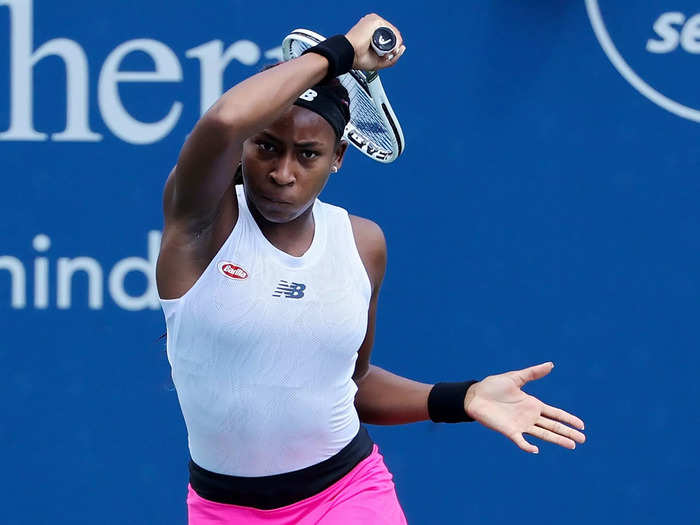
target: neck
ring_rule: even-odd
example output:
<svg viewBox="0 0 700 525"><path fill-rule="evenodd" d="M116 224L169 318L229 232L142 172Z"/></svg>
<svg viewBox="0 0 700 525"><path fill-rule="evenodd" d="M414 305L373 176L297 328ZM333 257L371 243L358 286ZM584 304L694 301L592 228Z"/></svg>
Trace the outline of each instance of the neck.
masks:
<svg viewBox="0 0 700 525"><path fill-rule="evenodd" d="M313 203L297 217L289 222L281 223L277 223L271 222L264 218L251 201L246 198L250 212L266 239L274 246L278 249L290 255L299 257L305 254L310 247L314 238L315 226L313 214Z"/></svg>

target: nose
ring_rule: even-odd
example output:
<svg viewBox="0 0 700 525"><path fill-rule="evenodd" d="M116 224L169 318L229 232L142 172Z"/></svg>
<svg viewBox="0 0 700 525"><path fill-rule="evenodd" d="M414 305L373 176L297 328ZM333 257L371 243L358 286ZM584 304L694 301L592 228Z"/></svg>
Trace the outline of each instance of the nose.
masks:
<svg viewBox="0 0 700 525"><path fill-rule="evenodd" d="M281 186L285 186L293 184L296 180L294 159L287 155L280 157L276 165L270 173L269 175L273 182Z"/></svg>

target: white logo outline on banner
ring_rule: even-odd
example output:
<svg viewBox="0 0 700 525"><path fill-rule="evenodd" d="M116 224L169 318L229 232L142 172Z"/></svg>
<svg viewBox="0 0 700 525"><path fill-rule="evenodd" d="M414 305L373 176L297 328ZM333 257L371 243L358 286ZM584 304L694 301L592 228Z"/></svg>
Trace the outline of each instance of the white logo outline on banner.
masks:
<svg viewBox="0 0 700 525"><path fill-rule="evenodd" d="M647 83L629 66L615 46L605 26L600 10L598 0L585 0L587 12L595 34L603 50L613 65L621 75L627 81L639 92L654 103L672 113L683 118L700 123L700 110L686 106L669 98L653 88Z"/></svg>

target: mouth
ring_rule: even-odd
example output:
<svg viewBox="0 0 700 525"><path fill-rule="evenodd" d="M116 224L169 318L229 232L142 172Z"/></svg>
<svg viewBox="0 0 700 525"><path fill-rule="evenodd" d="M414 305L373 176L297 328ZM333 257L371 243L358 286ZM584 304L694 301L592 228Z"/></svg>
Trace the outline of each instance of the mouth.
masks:
<svg viewBox="0 0 700 525"><path fill-rule="evenodd" d="M280 204L289 205L293 203L286 201L276 198L264 195L261 195L261 198L266 201L276 204Z"/></svg>

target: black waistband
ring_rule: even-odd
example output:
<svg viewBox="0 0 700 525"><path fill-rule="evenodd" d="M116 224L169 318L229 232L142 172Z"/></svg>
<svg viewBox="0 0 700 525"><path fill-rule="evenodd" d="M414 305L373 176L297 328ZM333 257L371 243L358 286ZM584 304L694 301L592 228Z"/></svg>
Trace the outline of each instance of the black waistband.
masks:
<svg viewBox="0 0 700 525"><path fill-rule="evenodd" d="M349 444L332 457L322 462L297 471L261 477L243 477L226 475L208 471L190 460L189 466L191 487L203 498L215 502L245 506L268 510L292 504L312 496L322 491L340 479L349 472L361 461L372 453L373 443L365 427L361 426L358 433Z"/></svg>

